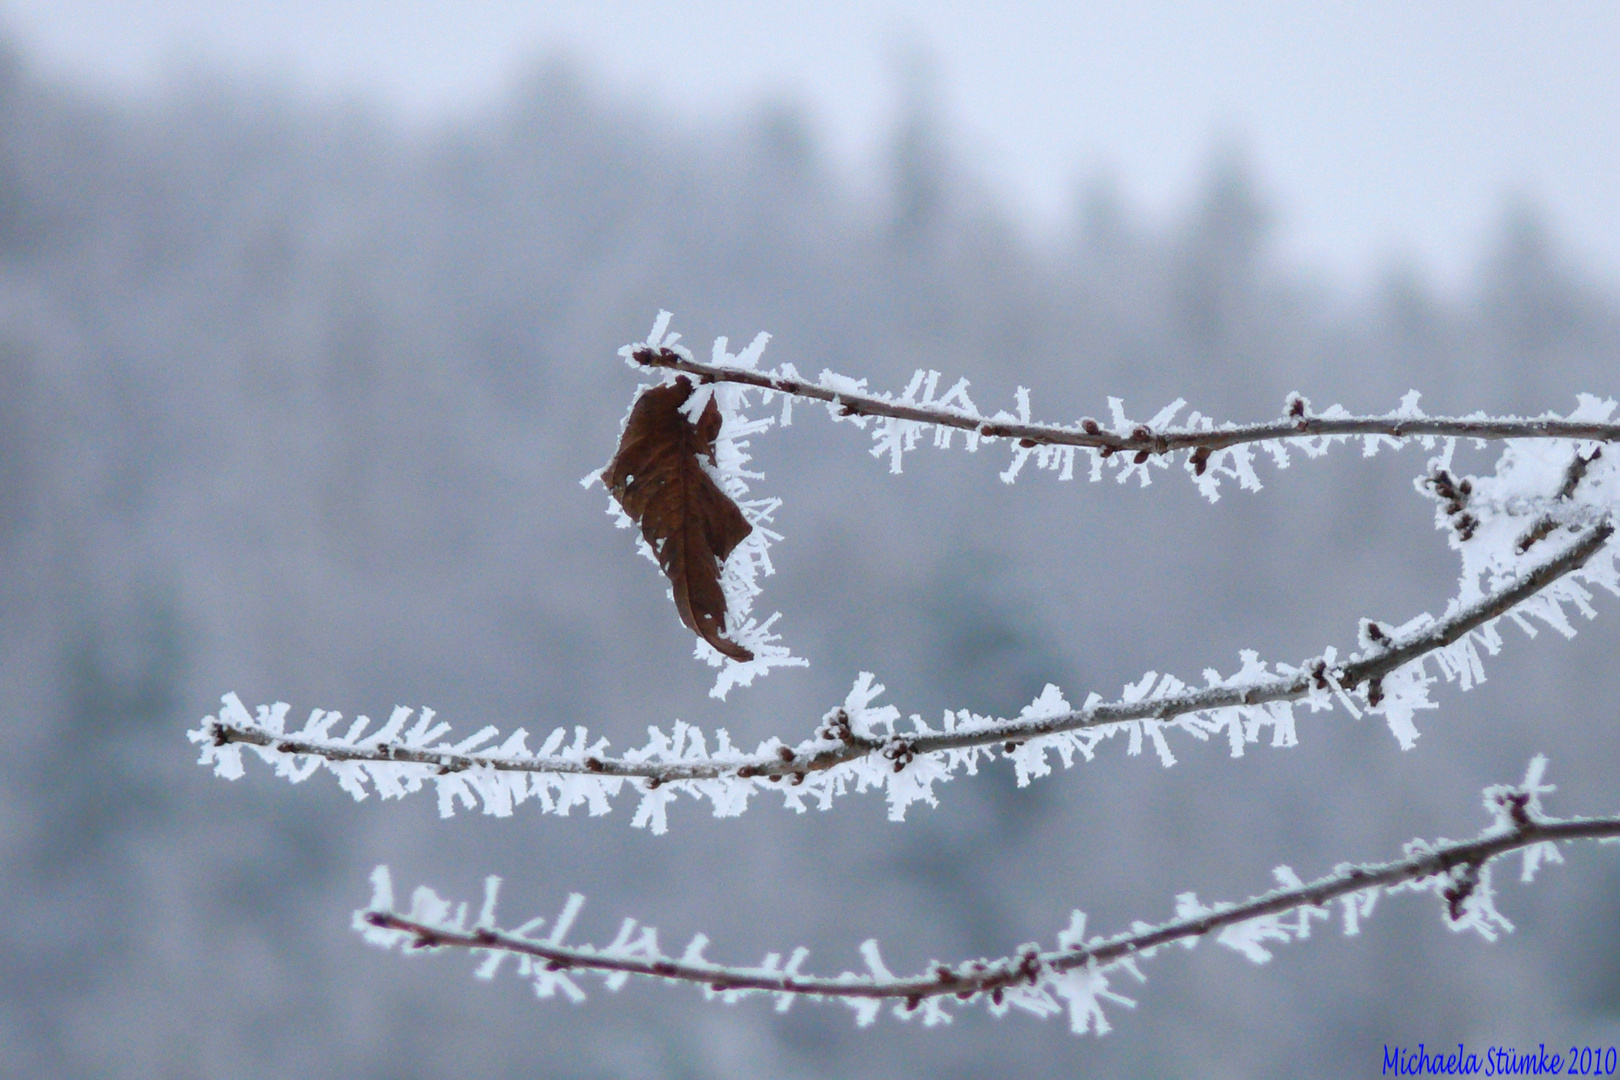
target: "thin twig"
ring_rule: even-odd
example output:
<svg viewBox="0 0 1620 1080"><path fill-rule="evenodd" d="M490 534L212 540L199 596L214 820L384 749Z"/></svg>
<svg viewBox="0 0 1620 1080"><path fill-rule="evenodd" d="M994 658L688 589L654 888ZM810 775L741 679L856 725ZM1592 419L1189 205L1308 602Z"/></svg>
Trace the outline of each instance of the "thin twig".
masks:
<svg viewBox="0 0 1620 1080"><path fill-rule="evenodd" d="M1451 644L1584 565L1612 537L1614 526L1606 521L1588 531L1557 556L1542 563L1506 587L1440 621L1344 665L1331 669L1323 657L1306 663L1298 674L1237 687L1217 687L1140 702L1113 702L1037 720L1007 722L996 725L997 738L1019 740L1133 719L1165 719L1191 712L1233 706L1297 700L1310 694L1314 682L1324 690L1330 677L1346 691L1378 681L1401 666ZM976 730L917 737L911 745L918 753L974 745L983 741Z"/></svg>
<svg viewBox="0 0 1620 1080"><path fill-rule="evenodd" d="M1554 498L1554 504L1566 503L1571 499L1593 463L1601 457L1602 447L1594 447L1589 455L1583 455L1577 447L1570 463L1566 468L1563 481ZM1516 552L1521 555L1554 531L1560 523L1559 517L1550 512L1542 515L1519 539L1515 545Z"/></svg>
<svg viewBox="0 0 1620 1080"><path fill-rule="evenodd" d="M1620 423L1601 423L1551 418L1474 418L1375 416L1324 417L1307 415L1296 398L1298 413L1273 421L1205 430L1175 427L1156 430L1140 424L1125 436L1088 419L1073 427L1014 422L896 402L875 396L833 389L814 382L688 359L669 349L644 348L634 351L633 358L643 366L678 370L708 381L730 382L833 404L845 414L887 417L974 432L983 437L1020 440L1024 446L1049 445L1088 447L1111 453L1164 454L1180 450L1211 452L1238 444L1304 436L1384 435L1394 438L1433 436L1497 440L1517 438L1554 438L1607 442L1620 441Z"/></svg>
<svg viewBox="0 0 1620 1080"><path fill-rule="evenodd" d="M947 731L876 737L851 731L847 720L821 729L815 739L796 748L781 746L772 754L683 761L632 760L624 757L521 756L412 747L394 743L343 743L284 735L257 726L214 720L205 729L216 745L239 743L272 747L286 754L315 756L334 762L402 762L429 765L444 773L479 768L501 771L643 778L655 786L670 782L733 777L788 781L871 755L883 755L897 770L914 756L939 751L1021 742L1037 737L1133 720L1168 720L1187 713L1300 699L1336 684L1347 693L1366 683L1371 704L1377 703L1379 681L1401 666L1451 644L1583 566L1614 534L1614 525L1606 519L1583 533L1569 546L1500 589L1430 625L1354 657L1347 663L1330 665L1325 654L1303 664L1297 673L1235 686L1218 686L1143 700L1116 700L1041 718L1001 720Z"/></svg>
<svg viewBox="0 0 1620 1080"><path fill-rule="evenodd" d="M606 955L595 948L546 943L490 927L464 931L437 926L389 911L368 911L364 917L371 926L410 933L415 946L496 950L527 956L558 968L617 972L702 984L717 990L752 990L832 998L901 999L914 1003L924 998L952 995L964 999L1039 980L1043 973L1060 972L1088 965L1104 966L1177 941L1200 937L1216 930L1303 907L1317 907L1344 895L1445 874L1463 866L1477 870L1501 855L1539 843L1620 837L1620 817L1539 822L1519 814L1510 831L1463 842L1441 845L1394 862L1348 867L1306 884L1267 893L1237 905L1132 931L1089 945L1046 951L1031 949L995 960L935 966L928 974L893 979L803 976L764 969L697 963L660 955L650 957Z"/></svg>

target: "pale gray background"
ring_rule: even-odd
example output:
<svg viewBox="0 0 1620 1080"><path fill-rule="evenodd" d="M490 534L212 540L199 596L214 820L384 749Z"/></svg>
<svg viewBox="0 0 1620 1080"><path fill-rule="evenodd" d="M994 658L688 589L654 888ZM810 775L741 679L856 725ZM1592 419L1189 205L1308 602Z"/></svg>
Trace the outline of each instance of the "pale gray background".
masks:
<svg viewBox="0 0 1620 1080"><path fill-rule="evenodd" d="M187 65L221 68L315 93L343 92L387 102L403 120L462 115L499 96L535 55L562 51L619 93L657 100L662 118L685 124L735 119L762 98L791 100L803 107L840 168L868 174L899 109L915 53L926 57L953 142L1022 224L1040 232L1069 218L1077 176L1109 174L1146 217L1160 221L1184 203L1214 141L1235 140L1245 146L1284 220L1278 249L1311 271L1360 282L1393 258L1410 259L1449 287L1460 286L1483 256L1483 234L1507 191L1536 199L1578 252L1614 280L1620 277L1620 6L1606 2L1272 2L922 3L899 0L782 0L778 3L475 0L453 4L419 0L167 0L6 0L0 11L46 63L93 83L122 90L159 85Z"/></svg>
<svg viewBox="0 0 1620 1080"><path fill-rule="evenodd" d="M353 804L329 781L213 780L182 736L224 693L378 715L397 703L434 706L460 729L586 723L624 747L677 717L753 739L805 733L865 667L905 711L1014 713L1050 679L1078 701L1154 670L1232 669L1243 646L1282 661L1353 640L1358 617L1400 622L1451 594L1455 565L1412 484L1422 453L1301 465L1209 508L1179 476L1145 490L995 480L1002 456L920 453L898 479L812 410L756 447L786 535L764 600L811 669L780 672L717 706L655 574L576 480L605 461L636 379L613 355L668 306L691 341L774 332L769 358L900 384L916 364L970 377L986 408L1028 384L1042 418L1104 413L1110 393L1144 416L1178 394L1220 418L1271 417L1291 390L1370 411L1417 386L1432 410L1540 411L1620 388L1612 6L1373 7L1128 9L1094 16L913 8L784 8L773 25L752 9L121 6L11 4L0 44L0 748L0 1074L36 1076L646 1077L1103 1075L1372 1076L1386 1043L1620 1044L1620 868L1610 850L1580 850L1531 890L1503 880L1501 905L1521 929L1495 946L1447 933L1432 901L1387 902L1359 941L1323 933L1259 968L1213 945L1161 957L1107 1039L1075 1039L1058 1023L968 1014L944 1032L885 1022L858 1032L843 1008L720 1008L670 988L634 985L581 1007L537 1001L513 979L478 984L455 956L407 960L363 947L346 926L376 861L462 897L502 872L514 920L590 895L580 933L600 939L630 914L737 961L806 943L823 971L856 966L859 940L877 933L897 970L1049 940L1076 905L1103 931L1170 914L1176 892L1232 899L1265 887L1280 861L1312 876L1345 859L1387 859L1411 836L1469 836L1480 826L1479 790L1549 753L1557 812L1615 808L1615 600L1575 641L1510 639L1478 693L1444 692L1408 754L1377 723L1304 718L1299 748L1228 760L1221 749L1180 742L1175 770L1121 752L1018 792L1001 769L941 788L942 806L895 827L871 798L799 819L764 802L735 822L680 805L662 839L630 829L627 806L605 819L436 820L432 800Z"/></svg>

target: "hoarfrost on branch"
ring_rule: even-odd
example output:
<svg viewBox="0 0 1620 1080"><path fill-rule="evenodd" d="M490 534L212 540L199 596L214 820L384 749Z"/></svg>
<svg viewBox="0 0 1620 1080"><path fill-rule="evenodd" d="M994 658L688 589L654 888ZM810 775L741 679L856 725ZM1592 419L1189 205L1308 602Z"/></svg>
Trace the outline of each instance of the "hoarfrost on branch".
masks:
<svg viewBox="0 0 1620 1080"><path fill-rule="evenodd" d="M1594 619L1598 591L1620 595L1614 520L1620 508L1620 430L1613 400L1582 394L1568 415L1428 417L1411 391L1387 414L1359 415L1290 393L1279 420L1257 424L1218 423L1178 398L1141 422L1110 397L1107 422L1035 423L1029 390L1017 388L1012 410L981 411L966 380L918 369L899 393L870 391L865 380L825 370L811 382L789 365L762 369L766 333L734 356L720 337L706 363L694 359L661 311L646 339L619 350L626 363L663 381L696 380L684 410L694 422L713 400L721 418L713 462L699 460L753 528L721 567L729 637L754 655L737 662L699 638L694 656L719 670L711 694L719 698L778 667L804 665L775 629L781 615L753 615L771 564L779 497L752 498L751 443L774 426L791 424L796 399L822 403L834 424L847 422L868 434L871 454L897 474L917 447L1009 445L1003 483L1034 470L1146 484L1178 463L1210 502L1228 480L1250 492L1262 490L1259 461L1281 468L1357 440L1365 457L1417 443L1430 455L1415 485L1460 563L1458 590L1442 609L1393 625L1361 617L1354 652L1328 646L1296 663L1241 650L1229 675L1207 667L1200 684L1150 670L1109 700L1092 691L1078 708L1052 684L1013 718L946 710L937 725L878 700L884 689L869 672L795 742L773 737L746 751L679 719L619 754L583 725L559 723L532 749L529 730L488 725L459 740L433 710L395 707L384 723L318 708L293 729L286 702L248 707L233 693L189 735L218 777L239 778L249 752L294 784L325 770L354 798L395 798L432 788L444 817L459 807L505 818L526 802L549 814L607 814L627 789L637 800L630 824L664 834L678 794L708 803L715 817L739 816L756 796L775 793L789 810L826 809L847 793L881 793L895 822L916 804L938 805L937 786L999 757L1012 762L1019 786L1094 759L1109 741L1173 767L1186 740L1220 745L1235 758L1262 742L1279 750L1299 743L1299 712L1381 716L1403 751L1415 748L1438 681L1469 690L1485 680L1483 658L1502 651L1504 619L1534 639L1543 625L1571 637L1577 616ZM421 951L463 947L483 956L478 976L491 979L506 961L543 996L584 1000L587 974L616 991L631 975L696 984L726 1002L768 993L782 1012L800 997L844 1001L866 1025L891 1001L894 1015L933 1026L951 1021L951 1007L983 1003L994 1013L1066 1014L1075 1033L1107 1033L1110 1011L1134 1006L1120 979L1143 981L1138 964L1172 942L1190 947L1204 935L1260 964L1338 912L1343 934L1357 935L1383 895L1425 890L1439 897L1447 926L1491 940L1514 927L1496 907L1492 862L1519 851L1526 883L1570 841L1620 839L1620 818L1548 818L1541 805L1546 759L1537 755L1520 783L1485 790L1490 823L1473 841L1412 841L1397 862L1341 866L1310 883L1277 866L1278 888L1240 903L1204 903L1191 891L1176 897L1174 918L1109 937L1089 935L1079 910L1049 950L1030 944L1005 957L936 964L923 974L894 976L872 938L860 947L865 969L826 977L803 974L807 950L768 954L757 966L726 966L703 958L709 940L699 933L679 955L663 952L656 931L628 918L608 945L567 943L584 898L572 893L545 935L543 917L503 930L494 917L500 880L490 876L477 917L422 886L400 910L386 866L374 871L372 903L355 914L355 926L372 944ZM1502 448L1490 475L1459 476L1454 453L1461 439ZM619 527L633 524L613 499L608 503Z"/></svg>

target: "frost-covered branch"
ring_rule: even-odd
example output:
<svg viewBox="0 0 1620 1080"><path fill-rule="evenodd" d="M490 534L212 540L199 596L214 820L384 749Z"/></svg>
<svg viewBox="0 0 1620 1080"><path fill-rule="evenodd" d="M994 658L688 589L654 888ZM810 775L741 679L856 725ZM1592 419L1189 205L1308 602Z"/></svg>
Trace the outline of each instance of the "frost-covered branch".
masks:
<svg viewBox="0 0 1620 1080"><path fill-rule="evenodd" d="M409 949L464 948L486 955L478 976L491 979L507 956L517 957L519 977L531 979L538 996L586 997L578 976L596 972L615 991L632 975L698 984L729 1003L758 992L776 995L779 1012L800 997L841 1000L856 1010L860 1024L872 1023L885 1000L898 1000L894 1013L903 1019L921 1015L928 1026L952 1020L943 1004L985 1002L998 1016L1013 1005L1042 1016L1067 1010L1075 1033L1109 1031L1101 1002L1135 1006L1111 988L1111 977L1123 969L1143 981L1136 962L1177 941L1189 947L1206 934L1260 964L1272 958L1269 946L1309 938L1312 921L1331 918L1324 905L1340 901L1345 934L1355 935L1381 895L1402 891L1431 891L1443 901L1443 918L1453 930L1474 930L1490 941L1513 926L1495 907L1489 863L1513 851L1523 851L1522 880L1529 882L1542 862L1562 862L1557 843L1620 838L1620 817L1556 820L1542 814L1539 796L1555 789L1541 782L1546 762L1538 755L1520 785L1493 786L1483 794L1492 821L1476 839L1460 842L1412 840L1401 859L1376 865L1343 865L1308 884L1283 865L1273 871L1282 887L1240 903L1201 904L1193 892L1177 896L1177 918L1154 925L1137 923L1126 934L1086 936L1086 915L1076 910L1050 951L1028 943L1005 957L946 964L932 961L924 973L898 977L887 969L875 939L860 946L867 970L822 977L801 972L809 950L796 948L784 965L778 952L754 966L719 965L702 956L709 940L699 933L679 956L661 951L656 929L627 918L608 946L566 943L584 898L574 893L546 937L535 936L546 920L537 918L509 931L498 928L495 913L499 878L487 878L481 913L469 926L467 904L452 905L427 888L417 888L408 911L396 911L387 867L373 873L374 896L368 908L355 912L355 927L376 945Z"/></svg>
<svg viewBox="0 0 1620 1080"><path fill-rule="evenodd" d="M751 440L790 420L796 399L823 402L833 419L862 426L895 473L926 435L938 448L1006 439L1012 460L1000 479L1011 483L1028 464L1072 478L1077 457L1089 458L1089 478L1148 481L1178 453L1192 481L1213 502L1226 479L1258 490L1257 458L1287 467L1293 451L1312 457L1359 437L1365 457L1415 440L1434 452L1415 486L1435 503L1435 523L1462 560L1458 591L1439 614L1420 613L1397 626L1362 619L1354 652L1328 648L1294 666L1241 649L1236 671L1204 670L1202 687L1150 671L1110 702L1093 693L1077 709L1051 684L1014 718L947 711L938 727L875 701L884 689L866 672L809 737L790 744L772 737L748 752L682 721L617 754L584 727L557 728L531 751L528 731L487 726L456 742L432 710L397 707L383 724L317 709L294 731L284 702L249 711L234 693L189 736L218 777L240 778L249 751L294 783L326 770L355 798L397 798L433 786L443 816L460 806L503 817L530 799L548 813L606 814L626 787L638 800L631 825L665 833L669 806L684 794L725 818L743 813L752 797L770 791L799 813L852 792L881 791L895 821L915 802L937 803L934 786L1000 758L1012 763L1020 785L1095 755L1102 742L1122 738L1130 755L1151 747L1165 767L1175 764L1169 734L1225 743L1236 758L1269 731L1273 748L1297 744L1295 707L1380 715L1404 750L1420 736L1414 721L1441 677L1467 690L1484 679L1481 655L1500 651L1503 618L1535 637L1538 623L1573 636L1570 610L1592 619L1595 588L1620 596L1620 550L1613 540L1620 503L1620 457L1599 445L1620 438L1615 401L1583 394L1567 417L1425 417L1413 391L1390 414L1356 417L1338 405L1319 412L1293 394L1277 422L1220 426L1176 400L1143 423L1110 398L1111 423L1033 424L1028 391L1019 387L1015 412L981 413L962 379L942 391L939 372L917 371L900 395L868 393L865 382L827 371L811 382L788 366L761 369L766 333L734 356L720 337L706 365L680 346L663 311L646 339L619 351L628 363L662 381L637 389L612 463L582 481L605 484L616 523L641 530L638 546L668 579L677 616L698 638L694 657L719 669L711 695L720 697L776 667L804 664L752 608L771 572L777 497L755 494ZM386 866L373 872L374 898L354 923L372 944L416 950L463 947L485 955L478 975L490 978L509 957L539 995L583 999L581 976L594 973L615 991L633 975L697 984L724 1000L774 993L780 1011L802 996L843 1001L867 1024L892 1000L896 1015L949 1023L951 1002L1069 1016L1074 1031L1108 1031L1103 1004L1134 1005L1112 983L1169 944L1192 946L1204 935L1263 963L1274 945L1303 939L1340 904L1345 934L1354 934L1383 894L1430 890L1442 900L1447 925L1492 938L1513 925L1495 909L1491 862L1520 850L1526 881L1568 841L1620 839L1620 818L1553 820L1540 811L1544 758L1535 758L1521 785L1486 790L1492 823L1472 841L1411 842L1397 862L1343 866L1307 884L1284 865L1273 870L1280 888L1240 903L1202 904L1192 892L1177 896L1174 918L1107 937L1089 934L1078 910L1050 950L1024 944L1002 958L931 964L912 977L889 972L874 939L860 946L866 971L805 975L806 949L741 967L707 961L700 934L678 956L661 950L656 930L627 919L608 945L568 943L584 898L574 894L544 937L540 918L503 930L494 915L500 879L490 876L478 918L423 886L397 911ZM1503 441L1492 475L1461 476L1453 468L1460 439ZM750 414L778 396L780 415Z"/></svg>
<svg viewBox="0 0 1620 1080"><path fill-rule="evenodd" d="M1109 429L1088 418L1072 428L1031 425L1029 392L1019 387L1016 412L986 416L972 401L965 378L942 390L939 372L918 370L900 395L866 393L865 383L827 370L812 384L787 364L768 372L760 364L770 336L762 332L734 356L725 337L715 339L710 362L700 364L669 329L671 313L661 310L645 341L625 345L618 353L631 367L652 371L685 402L685 416L694 423L712 407L720 421L712 462L697 454L699 466L733 499L741 499L761 475L746 468L750 437L791 422L792 406L799 396L824 402L833 418L871 429L873 455L888 458L893 473L930 431L934 446L947 449L959 430L971 452L985 439L1012 439L1011 461L999 478L1012 483L1029 464L1071 480L1078 452L1089 455L1091 481L1111 468L1117 480L1150 483L1152 469L1169 469L1171 450L1187 450L1186 471L1205 497L1214 502L1225 479L1258 491L1257 456L1268 454L1279 469L1288 467L1292 450L1320 457L1333 443L1362 438L1364 457L1413 439L1437 451L1416 486L1437 503L1437 522L1463 554L1462 602L1478 598L1481 576L1494 582L1518 574L1529 549L1560 530L1578 531L1607 523L1620 508L1620 474L1613 454L1599 466L1603 441L1620 432L1611 419L1617 402L1581 393L1571 414L1527 419L1478 417L1426 418L1411 391L1394 411L1382 417L1353 417L1339 405L1314 414L1305 398L1290 394L1284 419L1273 425L1219 425L1194 411L1172 427L1186 403L1178 398L1145 423L1130 420L1120 399L1109 398L1113 419ZM748 615L761 577L773 572L768 546L780 536L765 527L780 500L737 503L755 531L720 567L728 638L753 654L746 662L732 662L700 641L695 656L721 668L711 694L718 697L776 666L802 664L771 631L776 615L759 624ZM1490 437L1505 440L1494 477L1452 476L1457 440L1471 436L1482 446ZM749 414L755 392L766 406L783 394L780 416ZM633 524L615 498L608 509L622 528ZM630 409L633 413L657 385L640 387ZM1369 704L1377 707L1383 687L1369 680ZM1392 721L1405 744L1410 742L1409 723ZM656 564L660 560L644 538L639 547ZM582 481L588 486L603 476L594 472Z"/></svg>
<svg viewBox="0 0 1620 1080"><path fill-rule="evenodd" d="M1580 570L1588 582L1620 594L1615 551L1605 547L1615 530L1607 520L1469 605L1455 600L1443 619L1420 616L1399 629L1363 622L1361 650L1341 662L1332 648L1298 665L1268 664L1245 652L1241 669L1226 678L1208 669L1204 689L1189 689L1176 677L1150 672L1119 699L1106 702L1095 694L1077 710L1051 685L1018 718L1002 719L947 712L939 729L912 715L910 731L899 731L897 709L871 704L883 688L863 673L842 707L830 711L812 737L790 747L774 737L749 754L738 751L720 729L712 753L701 730L678 721L669 735L650 727L647 746L616 757L584 728L554 730L537 753L526 749L527 731L518 728L493 750L479 749L500 736L493 725L453 744L445 739L451 729L426 708L412 725L412 710L401 707L376 732L362 715L339 737L331 733L342 715L317 709L300 731L286 730L287 705L261 706L255 719L234 694L189 737L203 746L201 761L227 779L243 775L242 750L248 748L295 783L325 766L356 799L366 797L368 781L386 799L436 785L442 814L452 814L457 803L503 817L531 797L547 812L565 814L578 805L603 815L627 782L641 798L632 824L664 832L668 805L681 793L710 800L717 817L741 814L753 794L775 790L797 811L812 801L824 809L848 791L882 790L897 820L914 801L936 803L932 786L999 754L1012 760L1022 783L1051 772L1046 753L1056 751L1068 766L1077 754L1089 761L1100 742L1123 734L1133 754L1149 742L1167 766L1175 761L1164 734L1176 728L1201 740L1223 734L1236 757L1269 726L1274 747L1296 743L1292 702L1303 701L1314 711L1340 704L1353 714L1380 713L1405 748L1418 737L1411 718L1431 704L1426 660L1466 688L1483 679L1478 652L1501 648L1495 621L1507 615L1533 634L1528 615L1570 632L1562 608L1567 602L1591 615L1590 593L1567 577Z"/></svg>
<svg viewBox="0 0 1620 1080"><path fill-rule="evenodd" d="M828 372L815 382L798 377L697 361L682 350L639 348L632 353L634 360L645 367L675 369L709 382L731 382L826 403L843 415L883 417L963 430L985 439L1012 439L1031 445L1071 446L1123 454L1161 455L1178 451L1213 451L1244 443L1326 436L1380 436L1399 440L1421 436L1491 440L1545 438L1606 442L1620 441L1620 423L1584 421L1551 416L1529 418L1485 416L1439 417L1404 410L1381 415L1350 415L1337 407L1312 415L1307 399L1292 394L1287 403L1287 415L1277 420L1243 425L1158 427L1137 423L1122 431L1087 417L1074 426L1038 424L1011 417L990 417L960 406L911 404L904 396L874 395L849 388L854 380Z"/></svg>
<svg viewBox="0 0 1620 1080"><path fill-rule="evenodd" d="M1000 479L1012 483L1033 457L1036 467L1059 471L1061 480L1073 478L1077 451L1089 455L1089 479L1100 480L1107 465L1115 467L1120 482L1136 477L1144 486L1152 480L1147 466L1169 467L1171 454L1186 451L1185 467L1207 499L1216 500L1223 477L1253 491L1262 487L1254 468L1256 449L1266 452L1280 469L1288 466L1290 448L1316 458L1335 443L1361 437L1365 456L1416 438L1431 450L1437 441L1555 439L1600 443L1620 440L1620 424L1609 420L1614 404L1584 394L1570 416L1492 417L1482 413L1460 417L1430 417L1418 407L1419 394L1410 391L1393 412L1380 415L1354 415L1337 404L1317 413L1302 395L1290 394L1280 419L1252 424L1218 423L1194 411L1179 424L1171 423L1187 404L1179 398L1146 421L1128 419L1121 399L1110 398L1111 421L1084 418L1072 426L1032 422L1028 389L1018 388L1016 413L1001 410L987 416L969 398L967 379L961 379L939 394L940 372L917 370L901 394L867 392L866 382L826 370L815 380L805 379L788 363L773 371L758 370L758 354L730 358L720 344L712 361L702 362L662 333L670 316L661 311L655 334L620 351L629 362L646 368L684 372L707 384L732 384L781 395L824 403L835 420L846 419L864 428L870 418L878 420L871 453L889 459L891 472L901 472L904 454L914 449L928 431L936 447L949 447L953 431L963 432L969 452L985 441L1008 440L1014 444L1012 461ZM781 422L790 423L791 407L784 405Z"/></svg>

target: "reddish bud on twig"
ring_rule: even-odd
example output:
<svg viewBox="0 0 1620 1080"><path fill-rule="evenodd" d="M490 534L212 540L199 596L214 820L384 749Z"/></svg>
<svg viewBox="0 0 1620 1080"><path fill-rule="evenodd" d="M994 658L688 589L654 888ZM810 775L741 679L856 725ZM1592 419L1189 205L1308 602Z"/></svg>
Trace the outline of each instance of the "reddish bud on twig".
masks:
<svg viewBox="0 0 1620 1080"><path fill-rule="evenodd" d="M1521 791L1505 793L1498 797L1498 802L1509 810L1510 817L1521 830L1530 828L1532 824L1528 811L1529 793Z"/></svg>
<svg viewBox="0 0 1620 1080"><path fill-rule="evenodd" d="M1463 916L1465 902L1475 891L1479 881L1479 865L1475 863L1466 863L1463 868L1460 876L1441 893L1447 904L1450 920L1457 923Z"/></svg>

